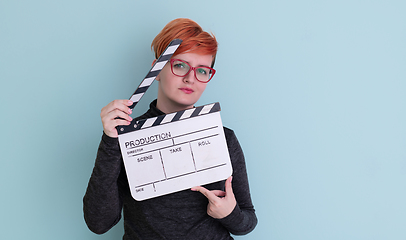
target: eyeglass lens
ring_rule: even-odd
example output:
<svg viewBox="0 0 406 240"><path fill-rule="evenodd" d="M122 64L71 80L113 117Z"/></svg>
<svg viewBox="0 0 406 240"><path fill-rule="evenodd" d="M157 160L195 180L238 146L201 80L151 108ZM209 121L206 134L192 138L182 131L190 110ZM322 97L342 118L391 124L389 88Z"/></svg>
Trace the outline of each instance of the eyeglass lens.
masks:
<svg viewBox="0 0 406 240"><path fill-rule="evenodd" d="M174 74L182 77L186 76L189 72L191 68L191 66L185 62L178 60L174 60L172 63L172 69ZM212 73L211 69L207 67L198 67L194 69L196 78L200 81L205 82L209 81L211 79Z"/></svg>

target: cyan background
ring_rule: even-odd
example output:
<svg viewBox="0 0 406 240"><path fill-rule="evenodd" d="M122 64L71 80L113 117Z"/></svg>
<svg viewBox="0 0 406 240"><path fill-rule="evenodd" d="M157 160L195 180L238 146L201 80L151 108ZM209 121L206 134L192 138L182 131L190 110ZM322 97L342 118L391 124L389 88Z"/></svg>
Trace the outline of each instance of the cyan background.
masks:
<svg viewBox="0 0 406 240"><path fill-rule="evenodd" d="M250 234L236 239L314 240L371 239L406 240L406 125L406 1L360 0L323 1L319 0L303 1L294 0L280 1L224 1L218 0L196 1L121 1L93 0L49 1L0 0L0 43L1 153L0 170L1 198L0 239L122 239L122 222L104 235L98 236L88 230L83 220L82 200L92 169L102 129L99 117L100 109L113 99L129 97L150 68L153 57L149 47L153 38L170 20L180 17L191 18L216 35L220 44L216 65L217 73L198 105L219 101L222 106L223 124L235 130L245 152L252 196L259 221L257 228ZM142 114L156 93L155 87L143 99L133 115Z"/></svg>

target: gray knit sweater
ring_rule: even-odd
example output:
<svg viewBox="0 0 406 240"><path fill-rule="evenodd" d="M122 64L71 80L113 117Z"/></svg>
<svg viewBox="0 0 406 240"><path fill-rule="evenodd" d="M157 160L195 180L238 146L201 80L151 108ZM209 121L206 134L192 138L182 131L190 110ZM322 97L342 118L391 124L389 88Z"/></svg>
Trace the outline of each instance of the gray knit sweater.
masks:
<svg viewBox="0 0 406 240"><path fill-rule="evenodd" d="M84 218L90 230L98 234L105 233L119 221L123 210L125 231L123 239L128 240L153 240L166 239L171 240L180 239L185 240L212 239L233 239L230 234L240 235L247 234L255 228L257 220L251 199L243 152L233 131L224 127L225 135L233 169L233 178L232 185L237 204L231 214L222 219L215 219L207 215L208 200L202 193L189 190L182 191L142 201L136 201L131 196L117 138L111 138L103 134L99 147L93 171L83 201ZM150 109L143 115L136 119L143 119L165 114L157 109L156 100L150 104ZM224 190L225 180L203 186L210 190L219 189Z"/></svg>

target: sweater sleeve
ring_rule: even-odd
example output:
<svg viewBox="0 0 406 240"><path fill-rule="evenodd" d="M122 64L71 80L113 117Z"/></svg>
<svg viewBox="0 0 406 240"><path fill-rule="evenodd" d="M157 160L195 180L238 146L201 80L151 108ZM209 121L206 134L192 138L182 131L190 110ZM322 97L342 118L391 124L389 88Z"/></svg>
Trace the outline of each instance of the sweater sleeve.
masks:
<svg viewBox="0 0 406 240"><path fill-rule="evenodd" d="M233 192L235 196L237 204L233 211L226 217L222 219L219 219L220 223L229 230L229 232L235 235L243 235L252 231L255 227L257 223L257 219L251 198L244 156L240 145L233 131L227 128L224 128L229 152L233 169L233 174L232 184Z"/></svg>
<svg viewBox="0 0 406 240"><path fill-rule="evenodd" d="M83 208L85 221L89 229L95 233L101 234L106 232L119 222L121 217L122 201L119 191L118 178L120 174L122 162L120 150L117 138L112 138L103 133L103 135L99 146L95 163L92 174L90 178L86 192L83 199Z"/></svg>

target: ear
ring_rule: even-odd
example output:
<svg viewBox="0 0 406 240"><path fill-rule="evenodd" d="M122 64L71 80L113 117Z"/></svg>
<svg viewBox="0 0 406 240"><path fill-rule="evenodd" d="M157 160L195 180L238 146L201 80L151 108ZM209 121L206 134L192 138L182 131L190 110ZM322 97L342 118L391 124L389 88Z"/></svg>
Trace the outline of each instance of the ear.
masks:
<svg viewBox="0 0 406 240"><path fill-rule="evenodd" d="M154 59L151 65L151 67L156 63L157 59ZM159 81L159 75L158 75L155 80L158 81Z"/></svg>

